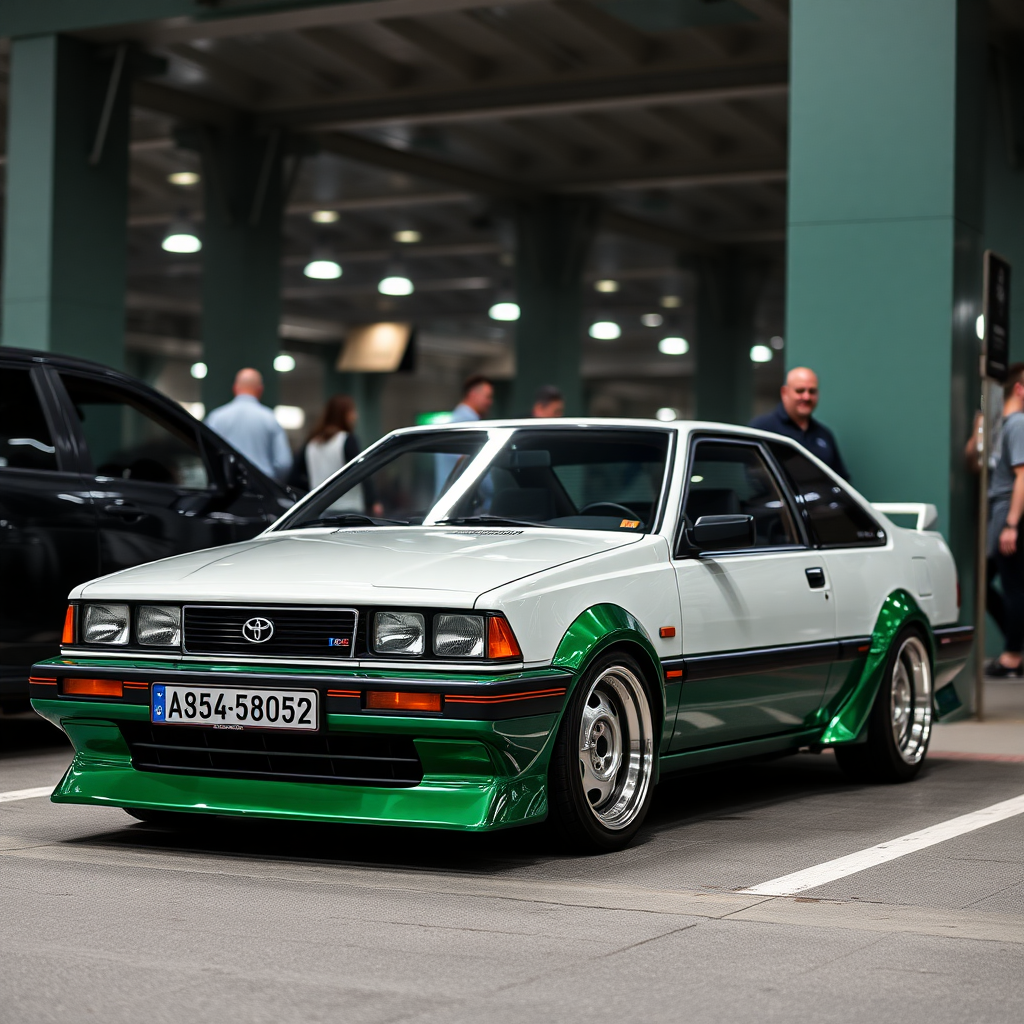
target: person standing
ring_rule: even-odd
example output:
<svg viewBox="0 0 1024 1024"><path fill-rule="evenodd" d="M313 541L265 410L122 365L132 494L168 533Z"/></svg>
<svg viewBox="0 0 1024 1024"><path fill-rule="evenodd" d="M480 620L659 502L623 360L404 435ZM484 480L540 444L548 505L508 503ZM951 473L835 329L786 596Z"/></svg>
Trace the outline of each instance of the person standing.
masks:
<svg viewBox="0 0 1024 1024"><path fill-rule="evenodd" d="M564 416L565 408L564 398L559 388L553 385L543 385L537 391L531 414L532 418L560 418Z"/></svg>
<svg viewBox="0 0 1024 1024"><path fill-rule="evenodd" d="M354 431L358 415L354 401L350 396L338 394L329 399L310 432L307 442L296 456L288 484L308 492L317 487L359 454L362 450Z"/></svg>
<svg viewBox="0 0 1024 1024"><path fill-rule="evenodd" d="M1021 526L1024 519L1024 362L1009 366L1007 379L1003 386L1004 397L1003 418L998 447L998 457L992 472L989 490L990 509L988 527L989 572L986 605L1004 636L1004 651L986 667L986 676L999 678L1022 677L1024 650L1024 539L1021 535ZM1001 584L1002 594L992 586L997 576Z"/></svg>
<svg viewBox="0 0 1024 1024"><path fill-rule="evenodd" d="M263 376L254 368L242 368L236 375L233 387L234 400L211 411L205 418L206 424L267 475L280 482L284 482L292 465L292 455L285 432L277 422L273 411L259 402L264 389Z"/></svg>
<svg viewBox="0 0 1024 1024"><path fill-rule="evenodd" d="M464 382L461 400L452 413L451 422L467 422L481 419L489 413L493 405L494 397L494 387L490 379L483 375L477 374L471 376Z"/></svg>
<svg viewBox="0 0 1024 1024"><path fill-rule="evenodd" d="M780 434L796 441L817 457L845 480L849 480L849 474L840 454L835 437L829 429L812 416L819 399L819 382L816 374L807 367L798 367L790 370L780 390L780 403L772 412L756 417L750 421L749 426Z"/></svg>

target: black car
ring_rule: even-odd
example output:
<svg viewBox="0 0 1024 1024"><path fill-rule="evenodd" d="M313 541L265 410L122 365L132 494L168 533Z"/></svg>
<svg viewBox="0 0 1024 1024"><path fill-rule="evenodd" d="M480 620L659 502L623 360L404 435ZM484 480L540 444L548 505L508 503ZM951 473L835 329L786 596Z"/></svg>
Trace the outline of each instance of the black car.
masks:
<svg viewBox="0 0 1024 1024"><path fill-rule="evenodd" d="M85 580L174 554L245 539L259 533L294 502L294 494L272 480L172 400L127 375L84 360L0 346L0 710L11 712L27 709L29 667L36 661L57 655L68 591Z"/></svg>

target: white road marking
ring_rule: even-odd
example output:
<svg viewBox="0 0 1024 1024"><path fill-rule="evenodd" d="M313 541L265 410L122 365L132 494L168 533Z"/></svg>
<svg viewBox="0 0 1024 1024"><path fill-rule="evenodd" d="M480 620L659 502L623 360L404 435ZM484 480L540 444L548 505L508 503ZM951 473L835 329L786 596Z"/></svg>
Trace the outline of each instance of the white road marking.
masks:
<svg viewBox="0 0 1024 1024"><path fill-rule="evenodd" d="M0 792L0 803L24 800L52 795L53 790L53 786L38 787L4 792Z"/></svg>
<svg viewBox="0 0 1024 1024"><path fill-rule="evenodd" d="M741 890L741 895L792 896L828 883L995 823L1024 813L1024 795L1016 797L877 845L873 847L805 869Z"/></svg>

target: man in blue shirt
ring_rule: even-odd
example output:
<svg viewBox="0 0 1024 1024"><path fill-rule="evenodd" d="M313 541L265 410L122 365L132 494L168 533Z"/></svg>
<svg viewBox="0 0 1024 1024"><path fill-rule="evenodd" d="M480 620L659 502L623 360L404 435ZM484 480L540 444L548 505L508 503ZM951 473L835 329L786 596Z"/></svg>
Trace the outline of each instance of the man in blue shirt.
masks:
<svg viewBox="0 0 1024 1024"><path fill-rule="evenodd" d="M292 466L292 455L285 432L277 422L272 410L259 402L264 387L262 375L254 368L244 368L237 373L233 387L235 397L231 402L213 410L205 417L205 423L267 475L281 482L285 480Z"/></svg>
<svg viewBox="0 0 1024 1024"><path fill-rule="evenodd" d="M771 412L754 418L749 425L756 428L780 434L796 441L816 456L845 480L849 480L849 474L840 454L835 438L831 431L813 417L819 396L818 378L813 371L805 367L798 367L790 370L780 391L781 403Z"/></svg>

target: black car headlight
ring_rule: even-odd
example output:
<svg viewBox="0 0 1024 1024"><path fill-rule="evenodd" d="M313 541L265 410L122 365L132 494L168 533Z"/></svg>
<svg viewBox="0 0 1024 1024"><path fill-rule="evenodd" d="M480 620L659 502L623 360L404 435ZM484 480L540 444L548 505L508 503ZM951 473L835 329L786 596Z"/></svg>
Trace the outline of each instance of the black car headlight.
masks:
<svg viewBox="0 0 1024 1024"><path fill-rule="evenodd" d="M159 606L141 605L137 612L136 633L138 641L141 645L169 647L181 645L181 608L176 606Z"/></svg>
<svg viewBox="0 0 1024 1024"><path fill-rule="evenodd" d="M436 615L434 623L434 653L439 657L483 657L485 644L484 616L445 613Z"/></svg>
<svg viewBox="0 0 1024 1024"><path fill-rule="evenodd" d="M395 612L388 611L375 613L373 646L375 653L397 655L423 655L425 648L425 621L422 613L412 612Z"/></svg>
<svg viewBox="0 0 1024 1024"><path fill-rule="evenodd" d="M90 644L126 645L129 640L129 631L130 617L128 604L85 604L84 609L82 632L82 642Z"/></svg>

